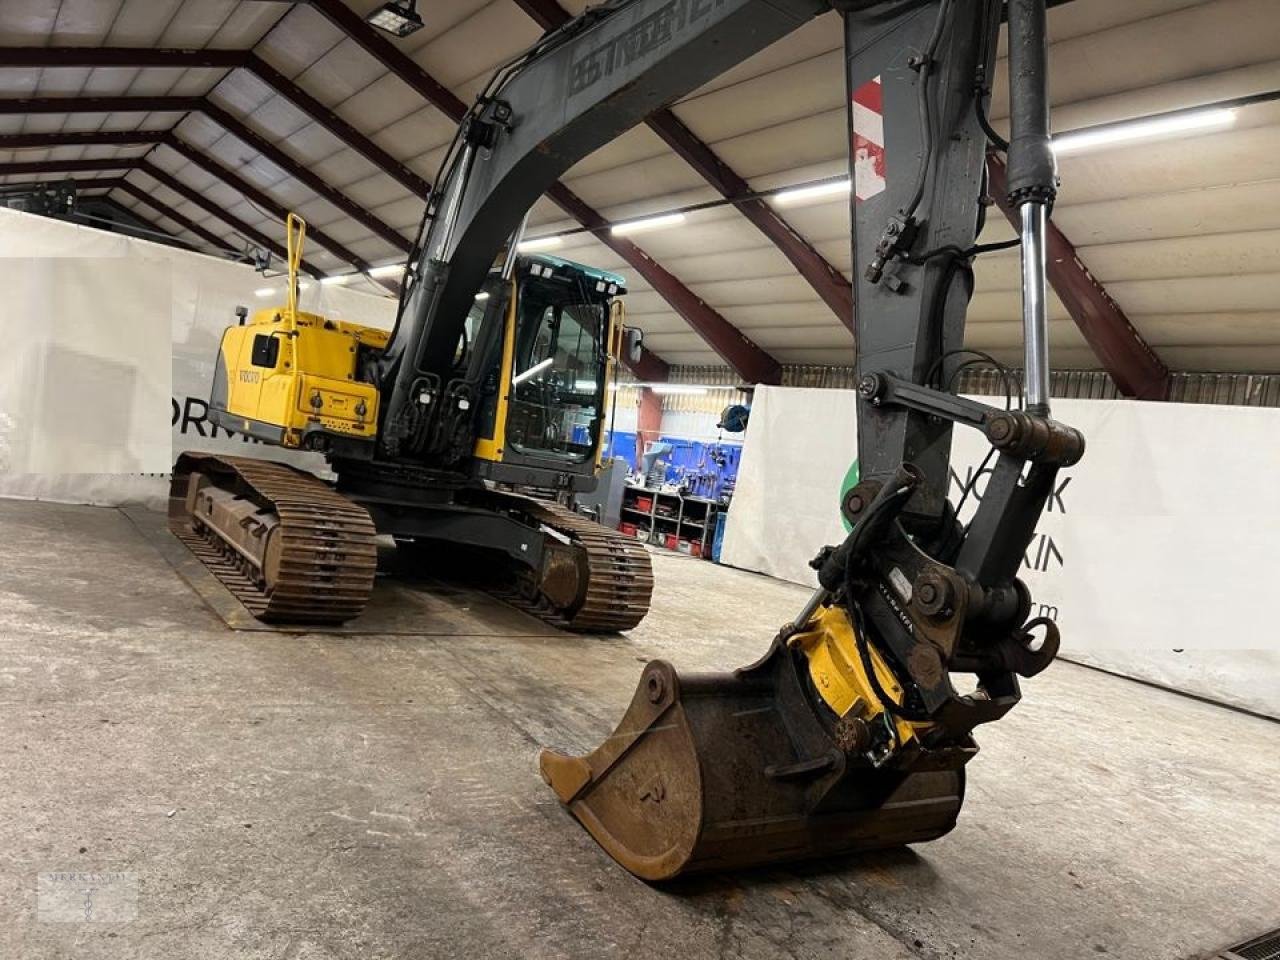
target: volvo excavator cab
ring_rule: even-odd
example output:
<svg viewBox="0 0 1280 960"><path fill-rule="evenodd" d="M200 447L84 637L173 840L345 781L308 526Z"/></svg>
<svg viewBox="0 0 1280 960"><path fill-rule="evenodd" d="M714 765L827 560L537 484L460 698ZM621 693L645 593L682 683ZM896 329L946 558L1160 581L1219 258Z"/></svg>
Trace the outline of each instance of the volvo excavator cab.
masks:
<svg viewBox="0 0 1280 960"><path fill-rule="evenodd" d="M548 471L570 479L570 486L581 490L584 478L594 478L605 446L603 433L623 326L625 283L621 277L553 256L518 256L510 283L494 277L499 289L475 303L457 350L461 359L485 342L486 325L495 323L494 313L502 313L502 349L485 361L491 369L481 396L482 411L473 467L478 475L495 480L531 471ZM498 295L507 298L489 307Z"/></svg>

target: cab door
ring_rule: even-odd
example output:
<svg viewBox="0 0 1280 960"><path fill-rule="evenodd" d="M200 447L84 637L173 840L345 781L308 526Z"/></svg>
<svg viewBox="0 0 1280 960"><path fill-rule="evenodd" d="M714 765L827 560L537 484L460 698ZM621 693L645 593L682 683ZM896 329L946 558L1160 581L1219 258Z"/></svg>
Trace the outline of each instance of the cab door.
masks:
<svg viewBox="0 0 1280 960"><path fill-rule="evenodd" d="M515 356L511 377L506 433L508 444L515 453L576 463L594 460L602 421L607 354L608 307L604 302L565 297L557 290L553 296L544 295L529 281L522 290Z"/></svg>

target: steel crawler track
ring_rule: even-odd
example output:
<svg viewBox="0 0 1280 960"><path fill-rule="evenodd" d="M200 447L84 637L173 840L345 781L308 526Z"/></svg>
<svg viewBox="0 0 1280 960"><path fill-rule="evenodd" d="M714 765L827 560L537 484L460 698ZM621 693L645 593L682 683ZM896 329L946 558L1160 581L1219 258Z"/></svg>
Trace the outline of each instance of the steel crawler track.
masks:
<svg viewBox="0 0 1280 960"><path fill-rule="evenodd" d="M170 500L170 529L256 618L270 623L339 624L360 615L370 597L377 565L376 530L368 511L311 474L276 462L185 452L175 465ZM493 508L522 514L530 526L554 531L557 549L566 549L573 571L573 598L556 603L546 593L533 570L518 576L518 588L500 593L505 600L555 626L578 632L624 631L637 625L648 612L653 585L649 556L639 543L560 506L516 494L493 492L486 495ZM206 475L217 487L238 495L279 518L280 560L270 580L264 568L189 510L187 492L192 473Z"/></svg>
<svg viewBox="0 0 1280 960"><path fill-rule="evenodd" d="M516 594L506 599L553 625L577 632L604 632L628 630L639 624L649 610L653 585L650 557L638 541L607 528L556 503L519 497L520 507L538 523L558 532L584 552L586 582L579 605L568 611L558 608L539 592L531 598L526 594Z"/></svg>
<svg viewBox="0 0 1280 960"><path fill-rule="evenodd" d="M170 528L254 616L263 621L308 624L338 624L359 616L371 595L377 563L376 530L367 512L309 473L275 462L230 456L216 456L186 453L175 464L170 501ZM281 553L276 581L268 586L264 574L214 531L184 509L188 478L194 471L206 475L217 484L278 515L280 523Z"/></svg>

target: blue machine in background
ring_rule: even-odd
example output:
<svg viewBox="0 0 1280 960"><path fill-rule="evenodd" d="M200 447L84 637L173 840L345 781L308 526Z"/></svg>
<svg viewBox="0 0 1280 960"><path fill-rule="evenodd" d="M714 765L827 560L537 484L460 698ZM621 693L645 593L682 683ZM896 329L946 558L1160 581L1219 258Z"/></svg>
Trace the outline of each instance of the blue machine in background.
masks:
<svg viewBox="0 0 1280 960"><path fill-rule="evenodd" d="M612 437L607 429L605 432L606 442L605 458L615 457L623 459L633 465L637 462L636 449L637 434L633 432L619 432ZM585 436L582 442L586 443ZM574 442L579 442L576 437Z"/></svg>
<svg viewBox="0 0 1280 960"><path fill-rule="evenodd" d="M728 511L720 511L716 517L716 522L712 546L711 559L718 564L721 560L721 554L728 516Z"/></svg>
<svg viewBox="0 0 1280 960"><path fill-rule="evenodd" d="M677 485L687 494L717 501L733 494L742 453L742 441L705 441L664 434L655 442L671 447L659 454L658 459L666 464L665 474L660 478L651 476L646 464L645 482L655 486L661 483ZM634 466L641 460L637 455L650 451L637 451L637 433L620 431L613 435L606 429L605 459L621 458ZM751 409L750 404L733 404L723 408L716 426L733 434L745 432ZM585 445L589 442L587 426L579 424L573 429L573 443Z"/></svg>
<svg viewBox="0 0 1280 960"><path fill-rule="evenodd" d="M681 486L690 495L716 500L732 494L741 459L742 444L737 442L692 440L664 434L658 442L669 445L671 449L661 454L660 459L666 463L664 482ZM614 437L607 434L606 457L620 457L634 464L636 460L636 433L619 431Z"/></svg>
<svg viewBox="0 0 1280 960"><path fill-rule="evenodd" d="M723 502L733 495L743 450L742 441L698 440L664 434L642 451L637 451L637 433L606 430L604 459L619 458L635 467L643 461L643 484L655 488L667 484L675 486L687 495ZM716 425L719 429L741 434L745 431L751 409L749 405L735 404L724 408ZM586 425L574 425L573 443L586 445L589 439ZM652 468L657 464L663 465L661 472Z"/></svg>

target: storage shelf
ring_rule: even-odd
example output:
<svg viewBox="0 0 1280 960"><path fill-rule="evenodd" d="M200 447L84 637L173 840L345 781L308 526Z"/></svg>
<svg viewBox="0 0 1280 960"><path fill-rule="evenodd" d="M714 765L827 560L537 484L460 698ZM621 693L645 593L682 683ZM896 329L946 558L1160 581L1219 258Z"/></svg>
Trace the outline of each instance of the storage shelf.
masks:
<svg viewBox="0 0 1280 960"><path fill-rule="evenodd" d="M697 549L701 558L710 559L710 541L719 507L718 502L707 498L686 496L677 492L656 490L627 484L624 490L623 515L629 524L650 532L646 538L637 538L656 547L678 553L683 551L666 546L666 537L672 535ZM640 498L650 502L649 509L640 509L635 504Z"/></svg>

